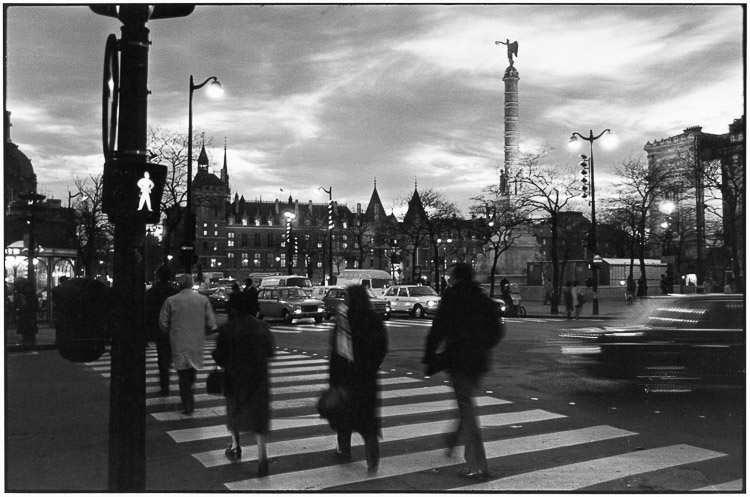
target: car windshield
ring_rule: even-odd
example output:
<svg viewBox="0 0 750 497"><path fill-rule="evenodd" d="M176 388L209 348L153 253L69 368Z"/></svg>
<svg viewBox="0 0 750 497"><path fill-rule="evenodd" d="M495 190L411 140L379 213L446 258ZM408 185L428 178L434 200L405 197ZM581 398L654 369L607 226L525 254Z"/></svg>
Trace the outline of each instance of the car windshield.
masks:
<svg viewBox="0 0 750 497"><path fill-rule="evenodd" d="M279 290L280 298L284 299L301 298L307 298L311 295L307 291L301 288L290 288L286 289Z"/></svg>
<svg viewBox="0 0 750 497"><path fill-rule="evenodd" d="M308 278L302 277L294 277L286 279L286 284L291 286L306 287L312 287L312 283Z"/></svg>
<svg viewBox="0 0 750 497"><path fill-rule="evenodd" d="M739 300L719 300L713 301L667 300L657 302L654 308L647 314L646 325L664 327L687 329L692 328L707 328L711 329L732 328L744 328L744 303Z"/></svg>
<svg viewBox="0 0 750 497"><path fill-rule="evenodd" d="M421 286L423 287L414 287L410 289L411 296L436 296L437 294L435 290L431 287Z"/></svg>

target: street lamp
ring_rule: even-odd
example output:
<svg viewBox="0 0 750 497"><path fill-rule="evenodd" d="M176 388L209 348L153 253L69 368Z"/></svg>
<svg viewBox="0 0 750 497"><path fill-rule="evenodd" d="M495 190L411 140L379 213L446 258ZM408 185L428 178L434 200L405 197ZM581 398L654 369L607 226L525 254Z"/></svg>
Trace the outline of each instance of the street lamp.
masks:
<svg viewBox="0 0 750 497"><path fill-rule="evenodd" d="M437 284L437 288L441 294L445 289L445 284L442 282L447 279L446 276L447 269L446 256L446 245L452 243L451 237L445 240L439 238L437 239L438 247L442 246L442 255L443 277L441 280L439 277ZM439 269L440 260L438 260L438 271Z"/></svg>
<svg viewBox="0 0 750 497"><path fill-rule="evenodd" d="M210 82L212 82L207 89L208 97L217 98L223 94L223 89L217 78L212 76L199 85L194 84L193 76L191 75L189 79L189 106L188 139L188 160L187 183L187 204L185 222L185 246L194 242L195 238L195 228L192 216L192 135L193 133L192 124L193 108L192 110L193 93L196 89L200 89ZM189 256L185 258L186 274L192 274L192 257L193 251L189 251Z"/></svg>
<svg viewBox="0 0 750 497"><path fill-rule="evenodd" d="M590 173L589 175L591 204L591 219L592 225L590 233L589 244L592 260L591 264L593 280L592 285L593 296L592 297L592 311L593 315L599 315L598 290L598 265L602 262L598 254L596 222L595 193L595 178L593 142L605 135L603 142L607 148L614 145L612 135L610 129L606 129L595 137L591 129L588 137L582 135L574 131L569 142L569 147L573 149L578 149L581 144L577 137L590 142L590 157L588 157ZM582 156L582 159L587 160L586 156Z"/></svg>
<svg viewBox="0 0 750 497"><path fill-rule="evenodd" d="M292 220L294 220L296 216L293 212L288 211L283 214L286 218L286 238L287 248L288 262L287 260L288 275L293 275L293 267L294 263L293 258L292 233Z"/></svg>
<svg viewBox="0 0 750 497"><path fill-rule="evenodd" d="M329 256L328 260L329 266L329 276L332 281L333 277L333 245L332 240L334 224L334 207L332 199L332 187L329 186L329 188L319 187L319 190L323 190L326 194L327 192L329 197L328 206L328 234ZM325 268L324 270L324 282L325 280Z"/></svg>
<svg viewBox="0 0 750 497"><path fill-rule="evenodd" d="M666 242L663 247L662 254L667 263L667 284L669 288L669 293L672 293L673 288L672 287L674 279L674 257L671 253L672 227L672 214L676 207L675 203L669 199L659 204L659 210L667 216L667 218L665 222L661 224L661 227L665 229L665 236Z"/></svg>

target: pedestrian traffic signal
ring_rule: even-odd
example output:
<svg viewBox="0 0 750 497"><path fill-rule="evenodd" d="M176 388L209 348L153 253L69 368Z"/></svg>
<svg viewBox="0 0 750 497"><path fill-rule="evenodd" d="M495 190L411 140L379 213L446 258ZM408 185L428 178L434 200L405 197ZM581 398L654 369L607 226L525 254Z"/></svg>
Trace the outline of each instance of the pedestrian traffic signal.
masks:
<svg viewBox="0 0 750 497"><path fill-rule="evenodd" d="M104 166L102 210L111 217L115 219L137 219L149 223L158 223L160 215L160 206L167 175L167 167L162 165L130 160L113 159L106 162Z"/></svg>

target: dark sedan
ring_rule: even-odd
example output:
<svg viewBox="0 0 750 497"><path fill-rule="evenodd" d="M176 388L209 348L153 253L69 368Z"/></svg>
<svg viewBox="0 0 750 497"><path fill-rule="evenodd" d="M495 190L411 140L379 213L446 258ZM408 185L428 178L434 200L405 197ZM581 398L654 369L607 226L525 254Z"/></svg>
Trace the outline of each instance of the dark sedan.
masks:
<svg viewBox="0 0 750 497"><path fill-rule="evenodd" d="M573 363L603 376L636 380L645 385L657 385L657 390L668 390L670 383L676 392L681 385L742 383L745 377L745 315L743 295L708 294L704 295L659 297L644 300L644 308L638 312L642 318L625 327L604 327L599 330L589 330L560 334L564 338L571 339L571 344L562 347L562 351L573 359Z"/></svg>

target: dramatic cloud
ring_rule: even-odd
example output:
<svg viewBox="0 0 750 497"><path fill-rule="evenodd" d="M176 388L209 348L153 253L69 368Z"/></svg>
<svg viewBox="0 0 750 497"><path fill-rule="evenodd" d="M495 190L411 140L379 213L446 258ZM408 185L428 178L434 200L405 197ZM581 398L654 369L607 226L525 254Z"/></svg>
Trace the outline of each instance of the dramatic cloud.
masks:
<svg viewBox="0 0 750 497"><path fill-rule="evenodd" d="M226 91L223 99L211 100L202 90L194 93L194 129L210 138L213 170L222 167L225 138L232 191L251 199L297 198L302 202L328 200L318 186L332 187L336 199L353 207L368 202L375 180L385 206L395 206L417 185L441 191L467 214L471 200L484 186L497 181L497 168L504 162L503 75L508 64L506 47L495 41L519 41L515 65L520 75L520 145L523 153L548 149L547 162L572 167L578 157L565 146L571 133L612 129L619 137L620 147L597 154L601 182L625 159L642 156L644 143L679 133L688 126L701 125L707 132L723 134L744 109L743 15L740 5L419 5L200 5L188 17L148 22L151 40L149 74L149 125L187 133L188 81L193 74L196 84L217 75ZM64 199L74 179L101 170L101 90L104 43L110 32L120 36L120 22L79 6L23 5L6 7L6 109L12 112L12 139L33 162L42 193Z"/></svg>

